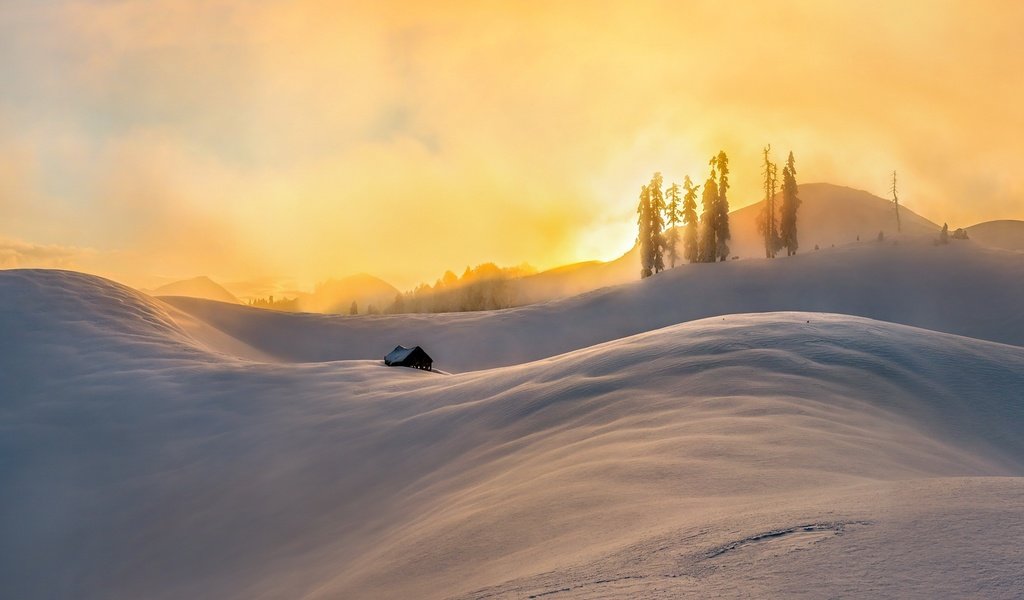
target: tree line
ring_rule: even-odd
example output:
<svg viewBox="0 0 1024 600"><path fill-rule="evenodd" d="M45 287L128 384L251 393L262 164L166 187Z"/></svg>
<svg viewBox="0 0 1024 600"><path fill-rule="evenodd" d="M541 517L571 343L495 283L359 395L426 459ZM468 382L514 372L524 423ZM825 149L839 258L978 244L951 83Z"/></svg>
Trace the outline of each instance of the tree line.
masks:
<svg viewBox="0 0 1024 600"><path fill-rule="evenodd" d="M766 258L774 258L781 249L785 248L788 256L796 255L798 244L796 224L797 212L800 202L795 176L796 172L794 155L790 151L783 173L781 186L782 196L782 204L779 211L776 211L775 202L778 187L777 166L770 158L771 144L763 149L764 159L763 168L765 200L758 226L764 238Z"/></svg>
<svg viewBox="0 0 1024 600"><path fill-rule="evenodd" d="M527 264L511 267L499 267L493 263L485 263L472 268L467 266L461 278L449 270L432 285L424 283L418 286L412 291L397 295L394 302L384 311L390 313L422 313L457 312L502 309L520 305L518 289L513 281L536 273L536 269Z"/></svg>
<svg viewBox="0 0 1024 600"><path fill-rule="evenodd" d="M675 183L663 190L664 180L660 172L655 172L649 183L641 187L637 209L638 237L641 265L641 279L665 270L665 258L669 260L669 268L674 268L681 258L689 263L725 261L730 255L729 202L729 158L723 150L709 159L710 173L700 194L701 212L698 217L697 202L700 185L694 185L689 175L685 175L682 187ZM758 225L765 240L766 256L772 259L781 248L787 248L787 255L795 255L798 247L797 239L796 216L799 205L795 160L791 151L782 175L782 205L779 211L775 211L775 198L778 187L777 166L770 159L770 146L765 149L765 205Z"/></svg>

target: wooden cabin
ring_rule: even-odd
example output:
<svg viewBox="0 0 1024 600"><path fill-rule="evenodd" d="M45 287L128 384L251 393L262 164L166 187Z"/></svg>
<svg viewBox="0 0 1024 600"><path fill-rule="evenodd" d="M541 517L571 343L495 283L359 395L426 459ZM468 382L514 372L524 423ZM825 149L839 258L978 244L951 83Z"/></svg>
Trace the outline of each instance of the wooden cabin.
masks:
<svg viewBox="0 0 1024 600"><path fill-rule="evenodd" d="M432 370L432 358L419 346L407 348L400 345L385 356L384 361L387 366L401 366L415 368L429 371Z"/></svg>

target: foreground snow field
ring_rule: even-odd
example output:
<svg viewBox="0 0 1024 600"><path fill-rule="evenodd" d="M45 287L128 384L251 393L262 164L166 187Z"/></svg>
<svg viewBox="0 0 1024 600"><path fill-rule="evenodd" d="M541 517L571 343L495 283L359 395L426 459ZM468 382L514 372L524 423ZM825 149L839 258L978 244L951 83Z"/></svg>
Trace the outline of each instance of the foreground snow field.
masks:
<svg viewBox="0 0 1024 600"><path fill-rule="evenodd" d="M210 303L164 303L100 278L63 271L0 271L0 532L0 589L10 598L416 598L869 596L1014 598L1024 593L1024 348L859 317L807 312L734 314L661 327L687 309L654 310L718 293L724 313L750 302L741 292L763 292L760 266L716 288L710 275L676 273L562 302L498 313L354 319L275 314ZM1020 340L1020 257L953 250L932 273L926 249L906 249L919 284L888 272L874 249L862 254L879 263L880 274L844 283L844 264L860 259L839 251L831 269L818 255L778 262L783 286L816 291L811 308L841 301L857 289L862 303L891 321L932 319L937 329ZM464 369L505 363L502 367L448 376L381 366L379 359L308 363L318 353L369 352L371 331L381 327L390 346L401 333L436 336L427 349ZM949 277L949 260L975 268ZM807 279L830 274L833 286L813 285ZM768 292L762 311L786 299ZM515 364L567 348L575 352Z"/></svg>

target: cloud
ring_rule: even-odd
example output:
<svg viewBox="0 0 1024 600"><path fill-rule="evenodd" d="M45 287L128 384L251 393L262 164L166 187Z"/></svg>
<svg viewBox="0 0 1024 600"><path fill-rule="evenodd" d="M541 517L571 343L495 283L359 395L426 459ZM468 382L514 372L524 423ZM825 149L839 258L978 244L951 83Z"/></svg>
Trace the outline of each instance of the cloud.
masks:
<svg viewBox="0 0 1024 600"><path fill-rule="evenodd" d="M900 170L905 205L933 219L955 223L1024 216L1024 177L1015 166L1024 149L1024 80L1018 77L1024 44L1017 31L1024 7L1007 3L985 10L958 4L785 2L724 11L718 2L614 4L577 3L494 5L153 0L149 1L11 3L0 21L0 119L5 139L21 140L6 169L0 150L0 189L19 201L0 199L4 234L100 248L105 266L127 276L187 277L201 272L228 281L289 275L302 284L359 271L375 272L403 287L484 260L544 267L600 255L607 259L631 244L636 190L657 169L671 180L705 178L708 156L723 148L732 156L733 207L758 200L760 149L769 142L780 154L795 151L801 181L832 181L884 194L891 170Z"/></svg>
<svg viewBox="0 0 1024 600"><path fill-rule="evenodd" d="M92 249L53 245L40 245L13 239L0 238L0 268L6 269L15 268L48 268L75 269L81 267L82 261L89 259L97 254Z"/></svg>

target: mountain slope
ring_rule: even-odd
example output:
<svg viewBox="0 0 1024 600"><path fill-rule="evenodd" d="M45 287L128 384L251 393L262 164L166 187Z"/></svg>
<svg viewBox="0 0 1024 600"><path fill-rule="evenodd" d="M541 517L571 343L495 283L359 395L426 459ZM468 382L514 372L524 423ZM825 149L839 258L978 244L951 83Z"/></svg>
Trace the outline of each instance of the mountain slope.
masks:
<svg viewBox="0 0 1024 600"><path fill-rule="evenodd" d="M970 239L985 246L1014 251L1024 251L1024 221L1016 220L998 220L980 223L966 228Z"/></svg>
<svg viewBox="0 0 1024 600"><path fill-rule="evenodd" d="M854 317L803 313L735 315L659 329L541 361L449 377L362 361L314 364L259 364L208 351L175 324L164 304L99 278L53 270L0 272L0 326L8 337L0 361L0 457L0 580L11 597L284 598L463 597L558 597L973 596L1010 599L1020 592L1024 458L1023 349Z"/></svg>
<svg viewBox="0 0 1024 600"><path fill-rule="evenodd" d="M815 245L823 248L855 242L858 238L863 242L875 240L880 231L890 238L897 234L895 211L893 203L862 190L825 183L808 183L797 186L801 204L798 211L798 236L801 252L813 251ZM732 237L730 244L732 254L745 258L764 258L763 237L758 228L764 205L763 201L730 212L730 226ZM901 205L900 218L902 233L909 236L935 237L941 227ZM776 197L776 206L781 206L782 197L780 192Z"/></svg>
<svg viewBox="0 0 1024 600"><path fill-rule="evenodd" d="M391 315L354 319L312 315L289 315L187 299L168 299L179 309L214 328L282 361L314 361L344 359L379 359L397 344L423 346L441 369L459 371L515 364L545 357L669 325L716 315L789 310L839 312L1024 346L1024 315L1017 307L1024 305L1024 256L960 243L937 247L929 243L878 243L873 241L770 261L747 261L686 265L645 280L599 290L564 300L500 311L430 315Z"/></svg>
<svg viewBox="0 0 1024 600"><path fill-rule="evenodd" d="M205 276L200 276L191 279L173 282L145 292L154 296L180 296L205 299L236 304L240 301L224 287Z"/></svg>
<svg viewBox="0 0 1024 600"><path fill-rule="evenodd" d="M809 183L798 186L802 204L797 215L801 253L813 251L815 245L825 248L856 242L858 235L863 242L875 240L879 231L891 238L896 234L895 213L891 202L864 191L827 183ZM639 279L639 249L635 246L615 261L582 263L561 269L556 269L525 278L516 283L519 297L526 303L546 301ZM763 239L757 228L764 201L730 212L731 255L744 259L764 257ZM900 208L903 233L910 237L936 237L940 227L905 207ZM776 202L781 206L781 193Z"/></svg>

